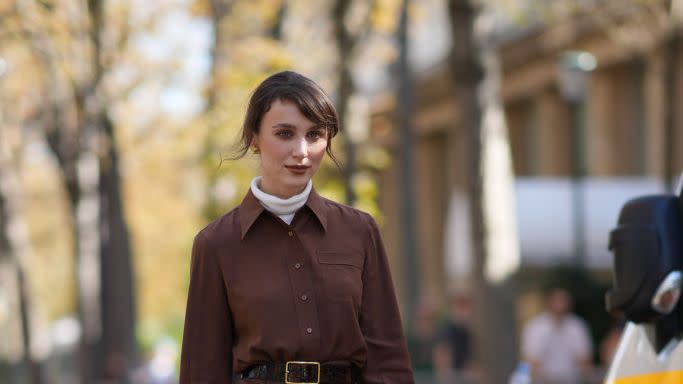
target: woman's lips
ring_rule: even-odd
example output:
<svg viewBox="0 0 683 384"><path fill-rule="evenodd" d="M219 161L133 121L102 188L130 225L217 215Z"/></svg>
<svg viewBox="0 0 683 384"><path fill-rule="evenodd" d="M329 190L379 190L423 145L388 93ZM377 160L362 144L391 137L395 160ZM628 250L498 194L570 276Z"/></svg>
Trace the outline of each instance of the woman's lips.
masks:
<svg viewBox="0 0 683 384"><path fill-rule="evenodd" d="M286 165L285 167L292 172L296 174L303 174L311 167L309 166L292 166Z"/></svg>

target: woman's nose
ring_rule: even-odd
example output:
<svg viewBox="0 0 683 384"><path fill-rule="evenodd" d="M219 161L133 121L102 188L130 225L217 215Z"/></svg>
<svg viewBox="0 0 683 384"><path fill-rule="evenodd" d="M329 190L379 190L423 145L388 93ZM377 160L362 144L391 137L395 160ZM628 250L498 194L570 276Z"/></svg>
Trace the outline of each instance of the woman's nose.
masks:
<svg viewBox="0 0 683 384"><path fill-rule="evenodd" d="M304 137L303 138L296 141L293 150L293 156L299 158L303 158L307 156L308 148L308 144Z"/></svg>

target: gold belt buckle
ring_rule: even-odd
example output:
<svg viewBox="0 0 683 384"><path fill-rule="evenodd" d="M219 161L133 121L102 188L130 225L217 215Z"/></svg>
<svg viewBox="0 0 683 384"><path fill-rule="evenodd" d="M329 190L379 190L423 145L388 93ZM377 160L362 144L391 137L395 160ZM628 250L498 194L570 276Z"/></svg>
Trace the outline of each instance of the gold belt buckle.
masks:
<svg viewBox="0 0 683 384"><path fill-rule="evenodd" d="M320 384L320 368L321 366L319 362L314 362L294 361L286 361L285 383L288 384ZM313 382L303 382L289 381L289 377L290 369L289 371L290 364L309 365L315 365L317 368L317 375L316 377L317 381Z"/></svg>

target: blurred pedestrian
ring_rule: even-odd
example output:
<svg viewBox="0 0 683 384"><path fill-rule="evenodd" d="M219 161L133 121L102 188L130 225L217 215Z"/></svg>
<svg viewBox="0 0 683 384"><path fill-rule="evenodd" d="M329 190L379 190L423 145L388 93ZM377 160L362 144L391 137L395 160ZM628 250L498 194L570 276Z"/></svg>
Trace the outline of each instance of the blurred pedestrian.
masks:
<svg viewBox="0 0 683 384"><path fill-rule="evenodd" d="M419 302L416 309L416 313L414 314L412 331L408 336L408 346L414 371L421 371L431 373L433 367L432 356L432 351L437 340L437 306L435 300L429 297L423 297Z"/></svg>
<svg viewBox="0 0 683 384"><path fill-rule="evenodd" d="M481 379L471 364L464 367L457 371L453 365L454 353L450 343L446 340L436 342L432 351L433 367L433 383L438 384L471 384L480 383Z"/></svg>
<svg viewBox="0 0 683 384"><path fill-rule="evenodd" d="M200 231L195 238L192 251L190 279L180 365L180 384L262 382L381 383L410 384L414 382L386 254L377 224L369 214L321 197L313 188L311 179L318 169L325 154L332 156L331 143L339 128L338 116L328 95L313 81L297 73L287 71L274 74L261 83L251 96L242 132L240 158L250 150L259 156L261 176L254 179L241 204Z"/></svg>
<svg viewBox="0 0 683 384"><path fill-rule="evenodd" d="M437 384L454 384L459 383L458 376L452 364L453 354L450 345L446 342L438 342L432 350L433 369L434 381Z"/></svg>
<svg viewBox="0 0 683 384"><path fill-rule="evenodd" d="M462 375L467 375L467 372L472 369L472 340L471 333L472 303L469 295L465 293L457 293L451 300L449 308L449 316L444 329L444 337L448 344L451 350L451 363L455 371Z"/></svg>
<svg viewBox="0 0 683 384"><path fill-rule="evenodd" d="M592 345L587 326L583 320L570 312L571 308L571 299L569 293L561 288L553 288L546 296L546 310L530 320L523 331L522 340L522 354L524 359L531 364L535 384L570 384L581 383L582 379L590 371L590 359L592 355Z"/></svg>

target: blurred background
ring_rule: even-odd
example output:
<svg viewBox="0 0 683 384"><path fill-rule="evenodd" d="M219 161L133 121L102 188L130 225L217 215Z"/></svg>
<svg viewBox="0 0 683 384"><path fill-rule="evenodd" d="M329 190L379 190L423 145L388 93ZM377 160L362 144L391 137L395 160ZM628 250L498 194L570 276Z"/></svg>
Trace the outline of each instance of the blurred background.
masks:
<svg viewBox="0 0 683 384"><path fill-rule="evenodd" d="M256 156L230 161L251 90L269 74L289 68L315 79L333 96L342 120L343 133L334 140L334 149L344 166L325 163L313 183L324 196L369 211L380 223L389 255L416 377L419 383L504 383L526 355L529 321L546 310L546 293L559 287L569 295L573 314L588 330L588 357L581 367L583 383L599 383L620 335L621 321L605 314L603 296L611 281L611 256L606 245L622 203L637 195L670 192L683 165L683 60L680 55L683 2L675 0L173 0L0 0L0 383L176 383L193 237L200 228L239 204L259 166Z"/></svg>

